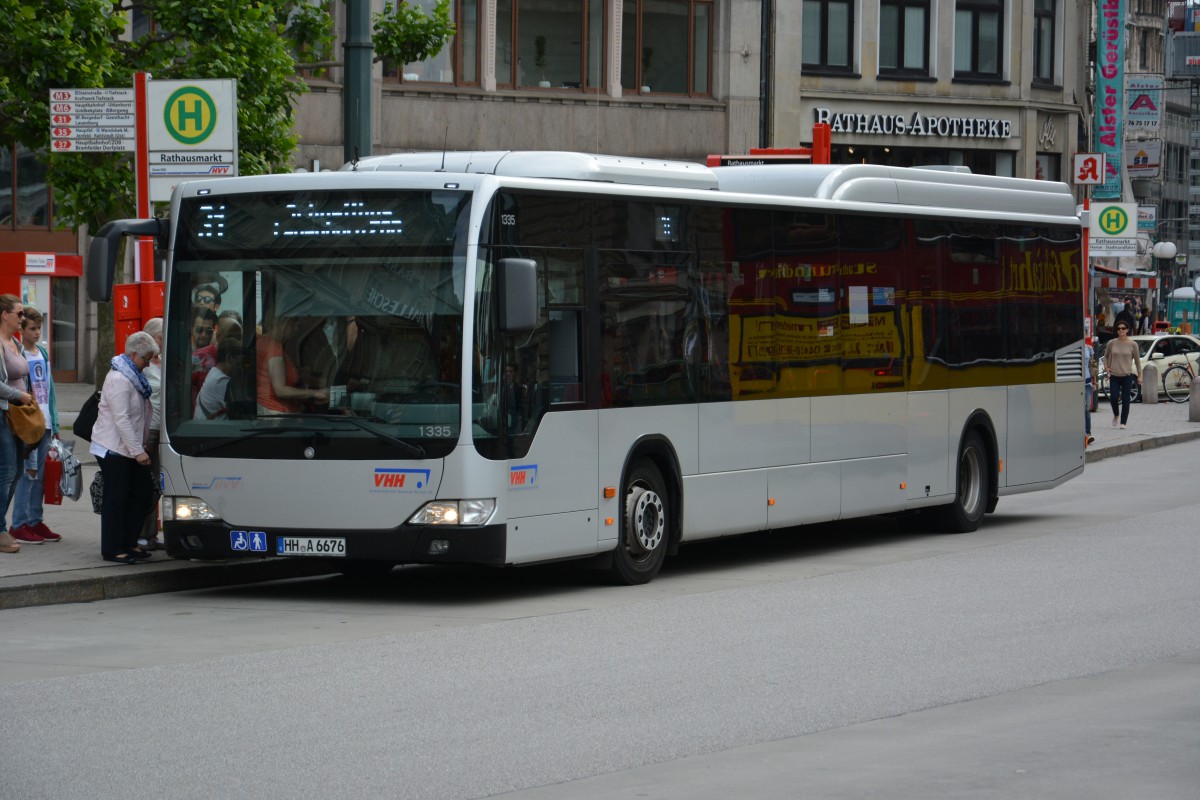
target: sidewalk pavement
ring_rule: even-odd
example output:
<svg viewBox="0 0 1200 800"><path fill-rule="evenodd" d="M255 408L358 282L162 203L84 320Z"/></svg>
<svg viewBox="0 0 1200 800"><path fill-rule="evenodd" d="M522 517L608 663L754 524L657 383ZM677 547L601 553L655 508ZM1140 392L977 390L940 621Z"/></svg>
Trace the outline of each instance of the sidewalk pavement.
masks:
<svg viewBox="0 0 1200 800"><path fill-rule="evenodd" d="M98 516L93 513L87 489L97 468L85 442L77 441L75 451L84 468L84 494L79 501L64 500L62 506L45 506L45 523L64 537L60 543L24 544L18 554L0 554L0 609L96 600L333 573L328 563L303 559L232 559L227 562L197 562L169 559L159 550L150 561L132 566L104 562L100 557ZM1092 415L1094 443L1087 451L1087 463L1200 438L1200 422L1189 422L1189 404L1160 403L1155 406L1139 404L1132 405L1128 427L1124 430L1112 426L1107 404L1102 397L1098 411ZM70 429L78 409L94 389L90 384L55 384L62 439L73 439Z"/></svg>

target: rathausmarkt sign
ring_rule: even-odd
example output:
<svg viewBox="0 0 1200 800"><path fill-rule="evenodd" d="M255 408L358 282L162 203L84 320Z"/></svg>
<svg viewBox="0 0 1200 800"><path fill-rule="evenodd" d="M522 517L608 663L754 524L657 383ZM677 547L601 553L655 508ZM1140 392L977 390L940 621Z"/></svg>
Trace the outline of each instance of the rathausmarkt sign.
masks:
<svg viewBox="0 0 1200 800"><path fill-rule="evenodd" d="M1002 119L962 116L937 116L914 112L908 117L898 114L835 113L832 109L818 107L814 109L815 122L830 124L832 134L894 135L951 137L985 139L1008 139L1011 135L1011 121Z"/></svg>

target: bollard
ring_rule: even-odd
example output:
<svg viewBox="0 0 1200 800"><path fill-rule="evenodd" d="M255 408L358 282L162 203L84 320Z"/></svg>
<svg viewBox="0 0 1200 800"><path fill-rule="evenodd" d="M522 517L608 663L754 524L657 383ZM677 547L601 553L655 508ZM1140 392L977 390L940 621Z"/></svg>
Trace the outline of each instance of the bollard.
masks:
<svg viewBox="0 0 1200 800"><path fill-rule="evenodd" d="M1157 368L1154 364L1146 364L1143 369L1141 387L1141 399L1143 404L1156 404L1159 400L1159 374Z"/></svg>
<svg viewBox="0 0 1200 800"><path fill-rule="evenodd" d="M1189 397L1189 414L1188 418L1190 422L1200 422L1200 390L1197 389L1194 381Z"/></svg>

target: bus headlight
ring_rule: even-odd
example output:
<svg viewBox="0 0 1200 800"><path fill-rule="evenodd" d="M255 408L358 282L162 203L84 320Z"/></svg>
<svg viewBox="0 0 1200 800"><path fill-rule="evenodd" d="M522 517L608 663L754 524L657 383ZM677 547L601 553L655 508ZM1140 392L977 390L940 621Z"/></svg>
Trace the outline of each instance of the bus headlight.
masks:
<svg viewBox="0 0 1200 800"><path fill-rule="evenodd" d="M179 497L164 497L162 504L163 517L165 521L181 521L218 520L218 516L206 502L196 497L183 496Z"/></svg>
<svg viewBox="0 0 1200 800"><path fill-rule="evenodd" d="M468 499L464 500L442 500L429 502L408 519L410 524L434 525L483 525L489 520L495 509L495 499Z"/></svg>

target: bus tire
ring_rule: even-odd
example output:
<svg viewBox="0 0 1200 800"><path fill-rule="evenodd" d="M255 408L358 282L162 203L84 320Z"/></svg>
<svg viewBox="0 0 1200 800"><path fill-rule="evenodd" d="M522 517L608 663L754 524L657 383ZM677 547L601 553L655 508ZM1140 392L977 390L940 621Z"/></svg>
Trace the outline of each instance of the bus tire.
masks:
<svg viewBox="0 0 1200 800"><path fill-rule="evenodd" d="M964 533L976 531L988 507L990 480L989 456L981 435L976 431L970 431L965 437L959 450L956 474L956 489L955 500L950 504L935 510L937 525L942 531L952 533Z"/></svg>
<svg viewBox="0 0 1200 800"><path fill-rule="evenodd" d="M670 501L663 478L658 468L650 460L640 459L631 464L624 489L619 543L612 554L611 576L614 582L625 585L645 584L654 578L661 569L668 548L671 528L669 515Z"/></svg>

